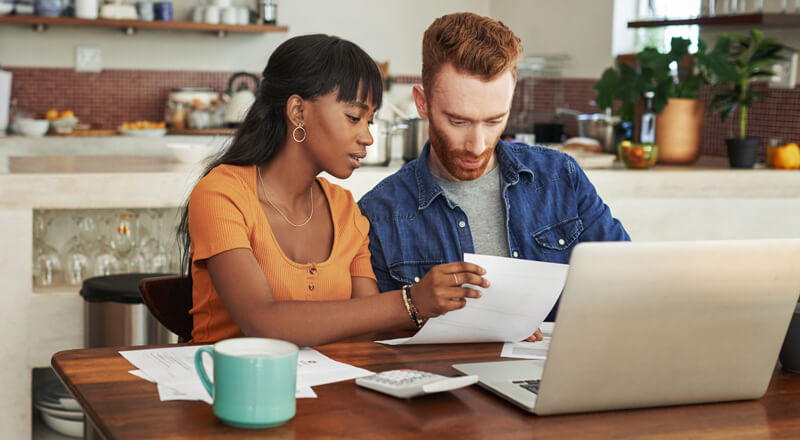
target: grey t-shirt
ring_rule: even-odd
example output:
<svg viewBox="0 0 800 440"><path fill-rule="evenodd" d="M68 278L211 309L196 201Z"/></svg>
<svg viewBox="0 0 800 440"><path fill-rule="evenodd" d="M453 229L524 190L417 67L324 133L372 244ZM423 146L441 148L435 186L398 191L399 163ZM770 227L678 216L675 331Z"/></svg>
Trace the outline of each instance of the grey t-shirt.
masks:
<svg viewBox="0 0 800 440"><path fill-rule="evenodd" d="M502 197L499 167L495 167L492 171L472 181L453 182L434 176L436 180L444 191L446 196L463 210L467 217L473 241L475 253L489 255L508 257L509 253L505 205Z"/></svg>

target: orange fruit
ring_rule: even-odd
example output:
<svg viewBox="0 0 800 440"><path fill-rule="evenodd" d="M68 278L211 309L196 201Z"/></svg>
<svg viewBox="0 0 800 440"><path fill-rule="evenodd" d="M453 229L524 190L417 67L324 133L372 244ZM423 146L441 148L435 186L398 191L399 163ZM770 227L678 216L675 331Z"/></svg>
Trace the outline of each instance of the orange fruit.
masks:
<svg viewBox="0 0 800 440"><path fill-rule="evenodd" d="M70 119L75 117L75 115L73 111L68 109L61 112L60 117L60 119Z"/></svg>
<svg viewBox="0 0 800 440"><path fill-rule="evenodd" d="M53 108L48 110L45 114L45 118L49 121L53 121L54 120L59 119L59 111Z"/></svg>

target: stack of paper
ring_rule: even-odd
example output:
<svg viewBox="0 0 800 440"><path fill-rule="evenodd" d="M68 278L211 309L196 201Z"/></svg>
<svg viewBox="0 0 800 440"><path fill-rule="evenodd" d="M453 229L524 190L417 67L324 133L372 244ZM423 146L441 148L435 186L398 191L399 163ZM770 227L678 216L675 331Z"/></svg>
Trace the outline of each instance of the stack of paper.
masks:
<svg viewBox="0 0 800 440"><path fill-rule="evenodd" d="M210 404L214 401L203 386L194 367L194 356L200 346L183 346L169 348L120 351L120 354L138 369L129 373L157 384L160 400L201 400ZM317 397L311 387L324 384L348 380L374 374L370 371L333 360L313 349L304 348L299 351L298 360L296 398L312 398ZM209 356L203 356L203 363L208 376L213 379L213 365Z"/></svg>

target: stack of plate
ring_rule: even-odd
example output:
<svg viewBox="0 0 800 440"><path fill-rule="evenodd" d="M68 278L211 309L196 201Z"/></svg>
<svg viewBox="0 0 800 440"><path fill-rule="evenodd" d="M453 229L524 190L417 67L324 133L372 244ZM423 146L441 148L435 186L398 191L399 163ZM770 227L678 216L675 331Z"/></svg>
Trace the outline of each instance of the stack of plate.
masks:
<svg viewBox="0 0 800 440"><path fill-rule="evenodd" d="M45 424L55 431L62 434L73 437L83 437L84 431L84 415L78 403L63 386L61 383L56 381L43 384L38 395L34 401L34 405L41 413L42 418Z"/></svg>

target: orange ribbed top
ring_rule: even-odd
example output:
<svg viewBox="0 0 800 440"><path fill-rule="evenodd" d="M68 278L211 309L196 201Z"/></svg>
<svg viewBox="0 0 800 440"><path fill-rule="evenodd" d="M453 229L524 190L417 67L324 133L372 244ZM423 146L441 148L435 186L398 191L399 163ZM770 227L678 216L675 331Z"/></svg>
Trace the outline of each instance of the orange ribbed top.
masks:
<svg viewBox="0 0 800 440"><path fill-rule="evenodd" d="M256 166L219 165L199 181L192 192L189 203L188 223L192 246L193 307L190 312L193 316L193 341L204 343L244 335L225 308L214 287L205 264L205 260L224 251L239 248L250 249L266 276L275 300L338 300L351 298L351 276L375 278L370 261L368 230L369 222L361 213L349 191L322 178L317 179L327 199L332 217L334 240L329 258L325 262L302 264L294 262L285 255L278 243L258 200Z"/></svg>

